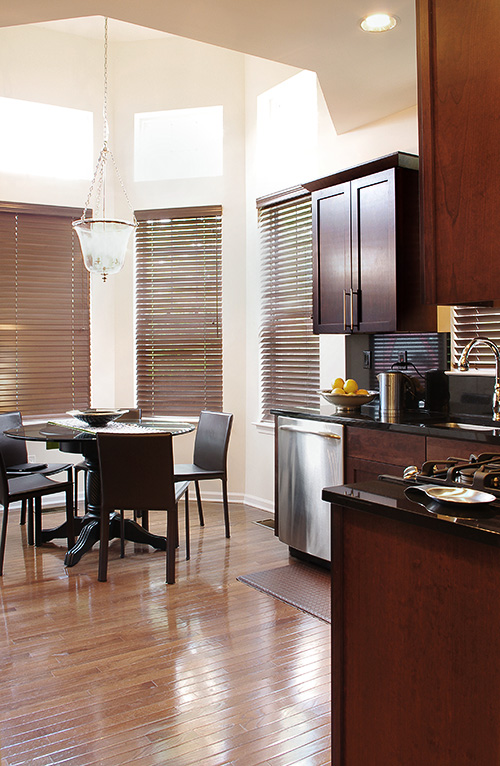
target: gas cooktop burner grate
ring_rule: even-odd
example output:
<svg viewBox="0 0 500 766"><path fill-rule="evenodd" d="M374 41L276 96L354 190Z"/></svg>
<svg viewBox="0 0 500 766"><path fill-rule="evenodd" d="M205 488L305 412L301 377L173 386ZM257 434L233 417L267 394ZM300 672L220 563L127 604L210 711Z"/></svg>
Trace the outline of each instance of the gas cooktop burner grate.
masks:
<svg viewBox="0 0 500 766"><path fill-rule="evenodd" d="M425 461L420 470L405 469L405 475L408 471L411 475L405 477L381 476L382 479L393 480L409 485L421 484L454 485L459 484L473 489L487 491L500 498L500 455L493 453L484 453L477 456L471 455L469 459L451 457L443 461Z"/></svg>

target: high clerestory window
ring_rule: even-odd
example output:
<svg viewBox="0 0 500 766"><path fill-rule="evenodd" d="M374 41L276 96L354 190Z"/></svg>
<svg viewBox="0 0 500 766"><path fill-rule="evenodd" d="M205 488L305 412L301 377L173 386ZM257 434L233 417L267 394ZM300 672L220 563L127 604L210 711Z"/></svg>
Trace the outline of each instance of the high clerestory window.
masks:
<svg viewBox="0 0 500 766"><path fill-rule="evenodd" d="M202 409L222 410L222 208L218 206L174 209L135 211L139 224L136 236L136 370L137 402L145 415L167 415L198 416Z"/></svg>
<svg viewBox="0 0 500 766"><path fill-rule="evenodd" d="M0 411L20 409L24 417L64 414L68 409L88 407L90 402L90 354L89 275L85 268L71 223L81 215L81 210L49 206L7 203L0 203Z"/></svg>
<svg viewBox="0 0 500 766"><path fill-rule="evenodd" d="M286 194L261 199L257 201L258 210L262 267L262 316L260 334L261 368L261 420L271 420L270 409L278 407L303 407L320 410L318 390L320 386L319 359L319 337L313 334L312 315L312 223L310 194L304 195L302 190L292 190Z"/></svg>

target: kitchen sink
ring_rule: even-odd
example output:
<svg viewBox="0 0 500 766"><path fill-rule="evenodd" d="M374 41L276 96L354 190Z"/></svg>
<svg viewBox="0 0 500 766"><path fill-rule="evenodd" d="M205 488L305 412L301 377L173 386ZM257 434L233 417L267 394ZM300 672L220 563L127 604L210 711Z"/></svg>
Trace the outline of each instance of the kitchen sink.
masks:
<svg viewBox="0 0 500 766"><path fill-rule="evenodd" d="M493 432L500 432L500 422L498 427L494 426L490 426L480 425L468 423L463 423L452 421L449 421L441 423L436 423L428 424L433 427L442 428L448 428L452 429L465 430Z"/></svg>

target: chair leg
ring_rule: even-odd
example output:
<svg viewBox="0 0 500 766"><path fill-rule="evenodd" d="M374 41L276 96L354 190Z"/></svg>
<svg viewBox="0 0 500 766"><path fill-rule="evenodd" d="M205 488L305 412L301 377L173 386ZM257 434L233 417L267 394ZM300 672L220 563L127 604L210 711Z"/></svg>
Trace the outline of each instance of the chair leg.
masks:
<svg viewBox="0 0 500 766"><path fill-rule="evenodd" d="M34 546L34 521L33 500L31 497L27 502L27 539L30 546Z"/></svg>
<svg viewBox="0 0 500 766"><path fill-rule="evenodd" d="M34 503L34 510L35 532L35 546L39 548L42 544L42 504L41 497L36 497Z"/></svg>
<svg viewBox="0 0 500 766"><path fill-rule="evenodd" d="M27 501L23 500L21 504L20 522L19 522L21 526L25 525L26 521L26 507Z"/></svg>
<svg viewBox="0 0 500 766"><path fill-rule="evenodd" d="M174 504L174 508L167 510L167 538L166 561L166 584L175 584L175 566L176 544L176 537L178 533L178 519L177 504Z"/></svg>
<svg viewBox="0 0 500 766"><path fill-rule="evenodd" d="M185 496L185 527L186 549L186 560L190 560L190 531L189 508L189 502L188 489L186 489Z"/></svg>
<svg viewBox="0 0 500 766"><path fill-rule="evenodd" d="M223 508L224 508L225 533L226 538L230 538L229 510L228 502L227 485L227 481L224 479L222 479Z"/></svg>
<svg viewBox="0 0 500 766"><path fill-rule="evenodd" d="M123 559L125 555L125 535L124 512L123 508L120 512L120 555Z"/></svg>
<svg viewBox="0 0 500 766"><path fill-rule="evenodd" d="M108 550L109 538L109 511L101 508L100 525L100 541L99 556L98 581L103 582L107 581Z"/></svg>
<svg viewBox="0 0 500 766"><path fill-rule="evenodd" d="M200 491L199 482L195 480L195 487L197 502L200 525L200 526L204 526L204 519L201 500L201 495Z"/></svg>
<svg viewBox="0 0 500 766"><path fill-rule="evenodd" d="M8 509L9 507L7 503L4 507L3 512L2 528L0 542L0 576L3 575L3 570L4 560L6 541L7 528L8 518Z"/></svg>

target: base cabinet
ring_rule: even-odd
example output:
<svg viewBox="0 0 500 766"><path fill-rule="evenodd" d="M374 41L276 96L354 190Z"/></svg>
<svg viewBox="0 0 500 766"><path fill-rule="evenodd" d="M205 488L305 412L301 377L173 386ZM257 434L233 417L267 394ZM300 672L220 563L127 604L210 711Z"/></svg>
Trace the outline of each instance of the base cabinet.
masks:
<svg viewBox="0 0 500 766"><path fill-rule="evenodd" d="M500 685L500 560L498 547L378 515L332 504L332 652L333 682L332 763L338 766L490 766L500 763L499 715Z"/></svg>
<svg viewBox="0 0 500 766"><path fill-rule="evenodd" d="M352 483L374 479L381 474L389 474L402 476L403 468L409 465L415 465L420 466L426 458L425 436L401 434L361 428L349 427L345 429L345 483Z"/></svg>

